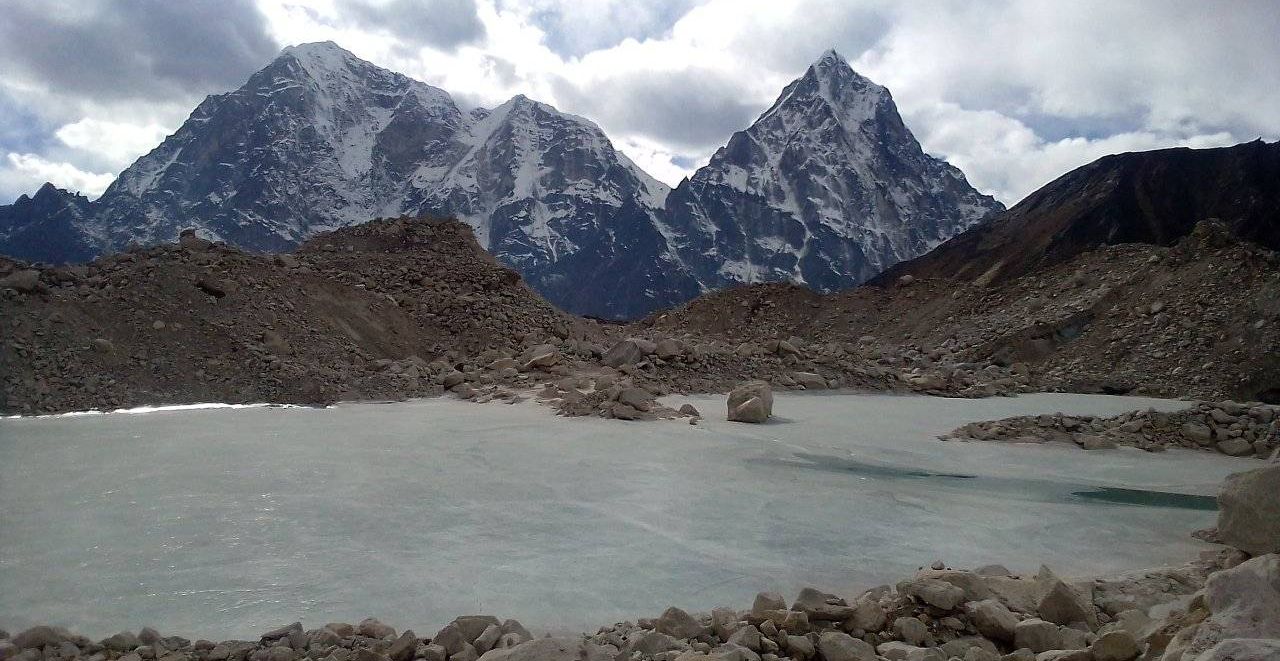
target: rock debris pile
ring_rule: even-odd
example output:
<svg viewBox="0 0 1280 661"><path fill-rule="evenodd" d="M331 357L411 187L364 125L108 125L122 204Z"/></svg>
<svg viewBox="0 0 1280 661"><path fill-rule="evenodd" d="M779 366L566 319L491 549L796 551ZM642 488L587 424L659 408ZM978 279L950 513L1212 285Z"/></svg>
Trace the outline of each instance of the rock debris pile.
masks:
<svg viewBox="0 0 1280 661"><path fill-rule="evenodd" d="M942 438L946 440L971 440L1017 442L1070 442L1088 450L1110 449L1119 446L1131 446L1150 451L1160 451L1173 446L1214 451L1233 456L1257 457L1262 459L1275 458L1280 450L1280 406L1257 403L1220 402L1198 402L1186 410L1173 412L1137 411L1111 417L1085 417L1060 414L1016 417L993 421L974 422L959 428Z"/></svg>

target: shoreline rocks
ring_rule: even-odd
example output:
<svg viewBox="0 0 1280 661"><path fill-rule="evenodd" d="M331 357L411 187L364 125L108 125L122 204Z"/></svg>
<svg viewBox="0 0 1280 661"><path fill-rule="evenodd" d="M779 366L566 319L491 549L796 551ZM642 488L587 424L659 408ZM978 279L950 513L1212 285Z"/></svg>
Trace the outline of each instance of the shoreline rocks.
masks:
<svg viewBox="0 0 1280 661"><path fill-rule="evenodd" d="M1050 442L1073 443L1086 450L1102 450L1123 446L1134 447L1153 452L1175 447L1218 452L1232 456L1268 459L1280 456L1280 406L1253 402L1195 402L1188 409L1173 412L1137 411L1111 417L1052 415L1026 416L971 423L942 436L942 440L967 440L1021 442Z"/></svg>
<svg viewBox="0 0 1280 661"><path fill-rule="evenodd" d="M194 641L145 629L136 634L125 630L96 642L57 627L35 626L11 636L0 631L0 659L10 661L568 661L1100 661L1224 661L1224 654L1268 654L1280 646L1280 554L1267 554L1247 560L1238 551L1205 551L1200 559L1180 566L1159 568L1068 583L1047 569L1026 577L994 570L924 569L893 587L881 585L848 599L806 587L789 607L781 595L761 592L746 611L719 607L702 616L673 606L654 618L613 624L577 637L534 638L519 622L486 615L460 615L427 639L370 618L357 624L333 623L307 630L299 621L261 634L256 641ZM1115 595L1145 595L1141 601L1117 602Z"/></svg>

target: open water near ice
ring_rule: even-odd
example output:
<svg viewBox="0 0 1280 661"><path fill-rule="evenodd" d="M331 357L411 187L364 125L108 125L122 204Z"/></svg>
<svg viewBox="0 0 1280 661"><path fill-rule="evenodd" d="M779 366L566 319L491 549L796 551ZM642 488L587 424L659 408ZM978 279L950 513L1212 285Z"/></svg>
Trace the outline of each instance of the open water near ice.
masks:
<svg viewBox="0 0 1280 661"><path fill-rule="evenodd" d="M442 399L386 404L346 404L328 409L238 408L0 420L0 627L14 630L36 622L62 624L95 637L148 625L169 633L210 638L247 637L298 619L308 626L372 616L427 636L455 615L482 612L519 619L535 630L581 630L659 612L669 604L702 611L721 604L745 608L760 589L792 595L805 584L843 593L901 578L939 558L956 567L996 563L1032 573L1042 562L1067 575L1115 571L1189 559L1202 547L1187 532L1214 524L1212 495L1224 475L1254 466L1250 461L1194 452L1085 451L1063 446L941 442L934 437L969 421L1052 411L1107 415L1150 406L1170 410L1184 404L1163 400L1056 394L974 400L878 395L778 395L772 424L746 425L723 422L723 397L684 397L711 417L696 427L677 422L634 423L557 417L538 405L479 405Z"/></svg>

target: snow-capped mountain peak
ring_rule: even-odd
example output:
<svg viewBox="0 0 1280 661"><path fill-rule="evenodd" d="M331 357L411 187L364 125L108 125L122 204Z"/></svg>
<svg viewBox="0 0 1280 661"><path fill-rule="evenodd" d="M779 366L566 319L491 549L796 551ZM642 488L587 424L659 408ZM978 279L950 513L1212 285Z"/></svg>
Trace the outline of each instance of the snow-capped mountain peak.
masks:
<svg viewBox="0 0 1280 661"><path fill-rule="evenodd" d="M718 288L737 282L784 280L806 283L819 290L832 290L857 284L897 261L917 256L1003 206L971 188L957 169L926 154L903 124L888 90L857 74L838 53L829 50L783 90L773 105L750 127L733 135L702 169L668 196L667 219L674 233L683 237L676 250L704 288Z"/></svg>
<svg viewBox="0 0 1280 661"><path fill-rule="evenodd" d="M892 104L892 99L887 89L858 74L836 50L828 50L821 58L808 67L805 74L788 85L773 106L762 115L759 122L775 114L811 114L817 112L828 112L848 130L856 130L864 122L871 121L885 104Z"/></svg>
<svg viewBox="0 0 1280 661"><path fill-rule="evenodd" d="M859 75L834 50L823 54L749 127L734 134L709 163L673 190L655 180L619 151L595 123L519 94L492 109L460 109L447 92L364 61L331 41L290 46L237 90L207 97L176 132L132 165L94 202L49 188L0 210L0 251L46 261L77 259L134 244L173 241L184 228L256 251L287 250L317 232L399 214L453 216L470 223L483 247L517 270L548 299L569 311L606 317L635 317L691 298L705 290L741 282L791 280L827 290L858 283L896 261L918 255L1000 206L970 188L958 170L924 154L902 122L887 90Z"/></svg>

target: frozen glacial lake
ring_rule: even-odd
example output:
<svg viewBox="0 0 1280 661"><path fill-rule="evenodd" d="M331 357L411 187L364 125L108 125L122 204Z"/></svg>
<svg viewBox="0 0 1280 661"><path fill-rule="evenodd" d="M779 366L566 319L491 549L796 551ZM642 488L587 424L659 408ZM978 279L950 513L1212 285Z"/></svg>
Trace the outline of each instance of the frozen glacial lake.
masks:
<svg viewBox="0 0 1280 661"><path fill-rule="evenodd" d="M1212 495L1223 475L1257 465L1250 461L1192 452L1084 451L1062 446L940 442L934 437L966 422L1030 413L1112 414L1149 406L1175 410L1181 402L1057 393L970 401L904 395L778 395L771 425L724 423L724 396L671 398L692 402L711 418L694 427L682 421L640 423L560 418L533 403L477 405L445 399L388 404L348 404L324 410L277 408L221 409L0 420L0 627L14 630L35 622L60 623L95 637L150 624L165 632L213 638L246 637L297 619L309 626L373 616L427 636L457 614L481 612L517 618L535 630L581 629L658 613L669 604L703 611L720 604L746 608L757 590L776 590L792 597L805 584L843 593L900 578L938 558L958 567L1000 562L1017 571L1034 571L1041 561L1068 576L1190 559L1203 546L1187 533L1215 522L1210 499L1161 494Z"/></svg>

